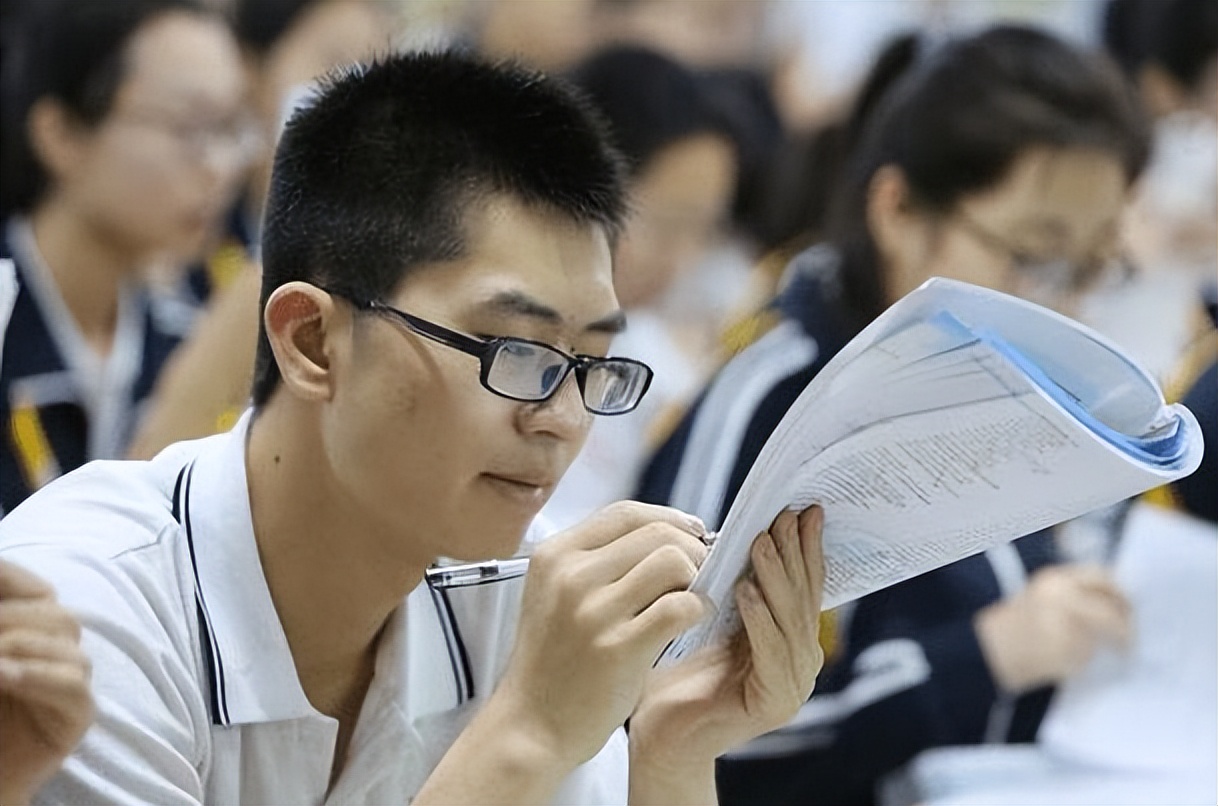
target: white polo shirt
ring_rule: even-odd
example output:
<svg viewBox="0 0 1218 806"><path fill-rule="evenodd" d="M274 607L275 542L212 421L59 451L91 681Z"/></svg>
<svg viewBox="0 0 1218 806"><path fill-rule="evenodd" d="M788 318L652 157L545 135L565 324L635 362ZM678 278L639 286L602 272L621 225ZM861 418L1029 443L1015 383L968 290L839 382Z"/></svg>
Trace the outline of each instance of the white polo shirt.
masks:
<svg viewBox="0 0 1218 806"><path fill-rule="evenodd" d="M0 521L0 557L25 566L54 584L61 601L82 619L84 648L92 659L97 721L59 774L38 794L37 803L290 804L409 802L498 679L511 648L523 579L442 592L422 585L408 596L386 627L378 649L374 675L350 743L344 771L326 797L339 723L315 710L305 697L263 573L252 528L244 459L249 412L230 433L171 446L150 462L93 462L51 484ZM626 803L628 774L626 734L618 728L601 752L566 780L555 803ZM536 523L525 541L539 537Z"/></svg>

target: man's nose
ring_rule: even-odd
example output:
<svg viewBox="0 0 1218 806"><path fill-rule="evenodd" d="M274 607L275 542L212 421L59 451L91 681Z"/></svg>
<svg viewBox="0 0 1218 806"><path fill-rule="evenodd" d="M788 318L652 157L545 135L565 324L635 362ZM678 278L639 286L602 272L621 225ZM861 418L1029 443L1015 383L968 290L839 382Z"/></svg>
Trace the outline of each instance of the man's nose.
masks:
<svg viewBox="0 0 1218 806"><path fill-rule="evenodd" d="M532 433L546 433L563 440L575 440L582 439L591 423L592 415L587 411L575 372L571 371L553 395L545 401L527 405L522 408L522 426L525 431Z"/></svg>

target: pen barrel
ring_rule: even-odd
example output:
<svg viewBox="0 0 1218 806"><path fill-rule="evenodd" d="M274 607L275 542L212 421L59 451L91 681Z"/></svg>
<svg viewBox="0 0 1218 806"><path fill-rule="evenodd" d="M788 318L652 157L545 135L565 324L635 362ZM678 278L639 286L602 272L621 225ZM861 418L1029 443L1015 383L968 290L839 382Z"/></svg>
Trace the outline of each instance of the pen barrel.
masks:
<svg viewBox="0 0 1218 806"><path fill-rule="evenodd" d="M443 589L476 586L521 577L528 571L529 558L515 558L507 560L494 560L485 562L429 568L426 572L426 581L432 588Z"/></svg>

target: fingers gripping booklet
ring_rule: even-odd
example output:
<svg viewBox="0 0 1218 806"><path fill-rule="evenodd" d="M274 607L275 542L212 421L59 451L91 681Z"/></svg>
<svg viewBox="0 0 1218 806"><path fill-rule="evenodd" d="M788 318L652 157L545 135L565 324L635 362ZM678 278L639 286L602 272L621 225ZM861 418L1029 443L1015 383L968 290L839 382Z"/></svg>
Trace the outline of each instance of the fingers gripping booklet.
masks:
<svg viewBox="0 0 1218 806"><path fill-rule="evenodd" d="M827 610L885 587L1190 474L1200 463L1203 447L1198 422L1184 406L1166 404L1156 382L1116 346L1084 326L1032 303L966 283L934 278L896 303L849 343L807 386L767 441L731 507L714 546L691 586L717 606L715 615L677 638L659 660L668 663L734 632L740 624L733 597L735 582L748 571L750 545L781 510L823 506L826 574L823 607Z"/></svg>

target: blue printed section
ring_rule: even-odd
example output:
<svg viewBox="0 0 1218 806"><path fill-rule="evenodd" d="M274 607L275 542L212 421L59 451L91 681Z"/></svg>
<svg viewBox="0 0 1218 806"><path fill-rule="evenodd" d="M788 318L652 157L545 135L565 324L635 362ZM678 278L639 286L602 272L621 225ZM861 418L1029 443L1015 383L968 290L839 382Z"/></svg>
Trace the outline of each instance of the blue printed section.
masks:
<svg viewBox="0 0 1218 806"><path fill-rule="evenodd" d="M977 334L979 339L1012 363L1055 402L1092 432L1119 450L1150 466L1163 469L1172 469L1181 465L1186 457L1189 447L1187 436L1179 427L1179 417L1174 417L1163 427L1148 435L1130 435L1122 433L1106 425L1093 416L1077 397L1053 380L1037 365L1000 337L985 330Z"/></svg>

